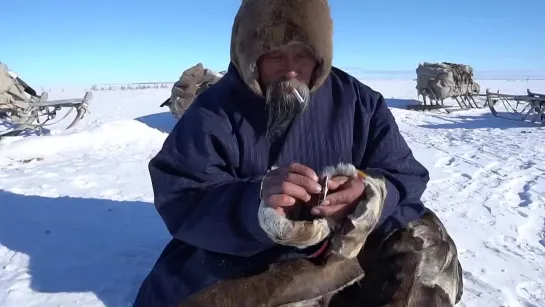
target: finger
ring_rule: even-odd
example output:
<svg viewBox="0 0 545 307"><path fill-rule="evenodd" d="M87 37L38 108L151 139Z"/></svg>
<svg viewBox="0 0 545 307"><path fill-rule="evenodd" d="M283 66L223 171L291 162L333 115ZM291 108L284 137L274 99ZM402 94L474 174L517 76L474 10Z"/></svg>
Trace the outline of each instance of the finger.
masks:
<svg viewBox="0 0 545 307"><path fill-rule="evenodd" d="M265 204L275 209L283 207L288 207L294 205L296 201L293 197L283 194L274 194L264 198L264 200Z"/></svg>
<svg viewBox="0 0 545 307"><path fill-rule="evenodd" d="M310 179L317 182L319 179L317 175L314 170L302 164L298 163L292 163L288 168L289 172L299 174L309 178Z"/></svg>
<svg viewBox="0 0 545 307"><path fill-rule="evenodd" d="M311 213L317 216L325 217L329 217L335 219L341 219L345 217L349 214L353 207L349 204L337 204L339 205L329 206L320 206L314 207L311 211Z"/></svg>
<svg viewBox="0 0 545 307"><path fill-rule="evenodd" d="M290 173L286 176L285 180L298 186L303 188L309 193L319 193L322 189L322 187L318 182L311 179L305 176L295 173Z"/></svg>
<svg viewBox="0 0 545 307"><path fill-rule="evenodd" d="M332 190L336 190L337 189L342 185L346 183L350 178L346 176L334 176L336 177L332 177L328 182L328 188Z"/></svg>
<svg viewBox="0 0 545 307"><path fill-rule="evenodd" d="M291 215L296 207L297 206L288 206L286 207L279 207L275 208L275 211L281 216L287 217Z"/></svg>
<svg viewBox="0 0 545 307"><path fill-rule="evenodd" d="M289 196L297 200L300 200L306 202L310 201L311 196L306 189L291 182L287 181L272 184L269 186L265 187L263 192L264 198L274 194L284 194Z"/></svg>
<svg viewBox="0 0 545 307"><path fill-rule="evenodd" d="M274 209L276 210L274 211L276 211L278 215L285 217L287 216L287 214L286 210L283 209L286 208L290 208L288 207L278 207Z"/></svg>
<svg viewBox="0 0 545 307"><path fill-rule="evenodd" d="M268 189L274 186L282 185L285 182L289 182L294 184L299 187L303 188L308 194L313 194L318 193L322 190L322 186L317 182L305 176L295 173L289 173L285 174L276 174L267 176L264 181L263 185L264 189ZM277 191L276 191L273 193L282 193ZM308 199L304 200L308 202Z"/></svg>
<svg viewBox="0 0 545 307"><path fill-rule="evenodd" d="M326 197L327 206L333 206L347 203L351 203L357 199L362 196L364 189L363 183L356 181L351 180L344 184L342 189L337 191L330 194Z"/></svg>
<svg viewBox="0 0 545 307"><path fill-rule="evenodd" d="M349 189L345 189L335 192L331 193L326 196L325 201L320 205L329 206L334 206L346 203L349 203L354 193L354 192Z"/></svg>

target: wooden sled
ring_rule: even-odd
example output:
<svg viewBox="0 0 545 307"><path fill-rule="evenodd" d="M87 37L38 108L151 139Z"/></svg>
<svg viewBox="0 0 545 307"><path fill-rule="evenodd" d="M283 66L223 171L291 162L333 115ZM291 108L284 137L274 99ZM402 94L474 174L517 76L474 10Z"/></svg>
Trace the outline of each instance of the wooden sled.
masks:
<svg viewBox="0 0 545 307"><path fill-rule="evenodd" d="M486 102L489 107L491 112L494 116L511 120L528 122L543 125L545 124L545 94L532 93L530 89L527 89L527 95L523 95L505 94L497 92L496 93L490 92L487 88L486 95Z"/></svg>

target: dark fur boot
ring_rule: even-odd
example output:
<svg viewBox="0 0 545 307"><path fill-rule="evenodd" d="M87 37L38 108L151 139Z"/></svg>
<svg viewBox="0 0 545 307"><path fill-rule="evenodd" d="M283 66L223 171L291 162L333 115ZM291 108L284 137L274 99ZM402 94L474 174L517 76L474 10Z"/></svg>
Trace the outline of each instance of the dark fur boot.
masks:
<svg viewBox="0 0 545 307"><path fill-rule="evenodd" d="M327 259L326 264L317 264L308 259L298 259L279 262L272 265L269 270L262 273L235 279L221 281L202 291L192 296L177 307L180 307L272 307L311 307L328 306L330 298L337 292L359 280L364 276L357 259L345 259L334 256Z"/></svg>
<svg viewBox="0 0 545 307"><path fill-rule="evenodd" d="M457 248L439 218L429 209L426 214L419 220L410 223L406 228L393 231L386 236L370 238L365 248L358 257L364 268L366 274L365 278L356 285L340 293L333 299L332 306L343 306L342 302L349 299L353 301L357 300L362 306L371 307L379 306L398 307L451 307L460 301L463 291L462 269L458 259Z"/></svg>

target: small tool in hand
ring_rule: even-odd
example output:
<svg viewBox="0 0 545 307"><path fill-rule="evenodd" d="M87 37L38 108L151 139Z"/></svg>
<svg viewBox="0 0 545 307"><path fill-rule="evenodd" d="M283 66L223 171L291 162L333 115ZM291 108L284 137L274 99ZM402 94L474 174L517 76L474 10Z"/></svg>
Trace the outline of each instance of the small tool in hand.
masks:
<svg viewBox="0 0 545 307"><path fill-rule="evenodd" d="M329 175L326 175L322 180L324 181L321 183L322 187L322 191L320 194L318 202L318 205L320 205L324 202L326 198L328 193L328 189Z"/></svg>

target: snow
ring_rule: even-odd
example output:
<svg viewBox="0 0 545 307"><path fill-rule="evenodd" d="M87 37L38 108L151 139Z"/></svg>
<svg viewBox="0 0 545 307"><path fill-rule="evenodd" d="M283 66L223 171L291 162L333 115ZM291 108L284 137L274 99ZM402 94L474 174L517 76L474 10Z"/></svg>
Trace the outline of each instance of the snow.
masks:
<svg viewBox="0 0 545 307"><path fill-rule="evenodd" d="M148 161L160 148L168 132L175 123L167 109L158 107L170 94L169 87L135 90L97 91L94 95L89 114L70 132L53 126L49 135L7 138L0 141L0 306L130 306L142 280L147 274L170 237L153 206L153 195L147 168ZM449 114L442 112L421 113L402 109L403 105L415 99L414 81L363 81L385 95L402 132L417 158L430 170L431 181L424 197L424 202L440 216L457 244L464 273L464 296L459 306L545 306L545 145L545 127L493 117L487 109L464 111ZM527 87L536 92L545 92L545 81L482 80L482 88L525 95ZM49 93L50 99L82 97L85 89L56 89Z"/></svg>

